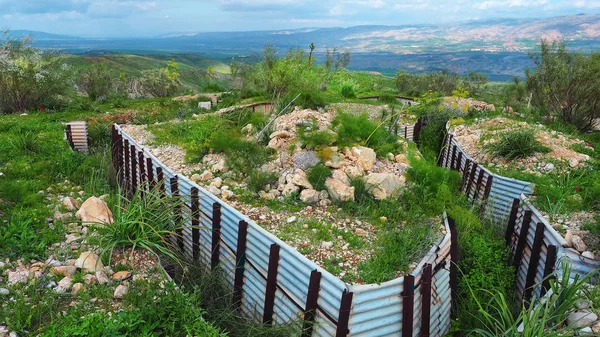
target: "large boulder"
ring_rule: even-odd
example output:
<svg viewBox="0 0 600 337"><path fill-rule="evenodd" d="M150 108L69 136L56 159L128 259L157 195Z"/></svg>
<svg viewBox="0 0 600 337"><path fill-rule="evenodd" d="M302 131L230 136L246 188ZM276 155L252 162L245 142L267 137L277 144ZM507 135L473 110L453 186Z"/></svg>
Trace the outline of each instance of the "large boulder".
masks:
<svg viewBox="0 0 600 337"><path fill-rule="evenodd" d="M79 219L84 223L90 223L113 224L113 215L105 202L94 196L89 198L82 204L80 209L77 211L76 216Z"/></svg>
<svg viewBox="0 0 600 337"><path fill-rule="evenodd" d="M319 200L319 192L313 189L306 189L301 192L300 196L300 200L305 203L310 204L316 204Z"/></svg>
<svg viewBox="0 0 600 337"><path fill-rule="evenodd" d="M337 179L331 178L327 178L326 183L325 181L325 186L328 192L332 199L342 201L354 201L354 194L355 190L353 186L350 186L341 181Z"/></svg>
<svg viewBox="0 0 600 337"><path fill-rule="evenodd" d="M399 190L405 183L405 179L403 176L399 177L391 173L370 173L366 178L366 182L370 187L370 191L373 196L378 200L382 200L387 198L391 196Z"/></svg>
<svg viewBox="0 0 600 337"><path fill-rule="evenodd" d="M357 158L356 161L359 167L361 167L365 171L370 171L373 167L376 161L376 154L374 150L370 148L361 146L357 146L352 148L353 155Z"/></svg>
<svg viewBox="0 0 600 337"><path fill-rule="evenodd" d="M90 251L87 251L80 254L79 258L75 261L75 267L82 269L84 272L95 273L104 269L104 266L102 262L99 258L98 255Z"/></svg>
<svg viewBox="0 0 600 337"><path fill-rule="evenodd" d="M304 171L300 169L296 169L291 181L294 185L307 189L311 189L313 188L310 182L309 182L305 172Z"/></svg>
<svg viewBox="0 0 600 337"><path fill-rule="evenodd" d="M293 159L294 168L297 169L306 170L311 167L317 165L320 161L320 160L315 151L302 151L294 154Z"/></svg>

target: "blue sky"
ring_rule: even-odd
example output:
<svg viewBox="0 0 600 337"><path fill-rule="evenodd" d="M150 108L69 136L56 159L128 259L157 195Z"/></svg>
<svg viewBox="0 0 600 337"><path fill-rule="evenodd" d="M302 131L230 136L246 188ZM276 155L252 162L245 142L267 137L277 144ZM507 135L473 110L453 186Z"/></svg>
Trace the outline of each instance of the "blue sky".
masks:
<svg viewBox="0 0 600 337"><path fill-rule="evenodd" d="M343 27L376 24L388 25L444 23L491 18L538 18L582 13L591 14L600 14L600 0L413 0L401 1L379 0L306 0L144 0L0 0L0 28L36 30L60 34L91 37L112 37L153 36L173 32L263 30L311 27Z"/></svg>

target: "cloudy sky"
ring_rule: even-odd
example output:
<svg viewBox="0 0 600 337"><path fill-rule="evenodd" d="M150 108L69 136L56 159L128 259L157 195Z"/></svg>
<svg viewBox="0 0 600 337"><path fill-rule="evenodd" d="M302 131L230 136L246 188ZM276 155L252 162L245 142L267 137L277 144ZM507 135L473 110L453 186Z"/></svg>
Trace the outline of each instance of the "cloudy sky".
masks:
<svg viewBox="0 0 600 337"><path fill-rule="evenodd" d="M153 36L173 32L261 30L313 27L343 27L374 24L393 25L427 23L444 23L491 18L517 18L546 17L581 13L600 14L600 0L410 0L402 1L378 0L216 0L0 0L0 28L36 30L60 34L93 37L112 37Z"/></svg>

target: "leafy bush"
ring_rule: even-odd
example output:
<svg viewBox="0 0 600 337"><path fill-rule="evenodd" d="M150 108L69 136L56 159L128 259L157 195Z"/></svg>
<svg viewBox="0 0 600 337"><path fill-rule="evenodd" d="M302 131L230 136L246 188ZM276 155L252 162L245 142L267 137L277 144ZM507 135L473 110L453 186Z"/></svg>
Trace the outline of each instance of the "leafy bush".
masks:
<svg viewBox="0 0 600 337"><path fill-rule="evenodd" d="M533 104L544 111L549 115L554 114L560 116L563 121L574 125L581 131L588 131L592 129L596 119L600 117L600 110L598 106L600 102L600 80L596 75L600 70L600 52L586 53L569 52L564 42L556 42L549 43L542 40L539 51L531 55L536 66L533 71L527 70L527 88L532 92Z"/></svg>
<svg viewBox="0 0 600 337"><path fill-rule="evenodd" d="M256 193L264 189L265 185L272 184L278 180L278 177L276 173L259 171L255 171L250 173L248 177L248 187L251 191Z"/></svg>
<svg viewBox="0 0 600 337"><path fill-rule="evenodd" d="M320 163L312 167L307 170L307 177L309 181L315 190L320 191L325 189L325 182L327 178L333 176L330 168Z"/></svg>
<svg viewBox="0 0 600 337"><path fill-rule="evenodd" d="M181 85L179 78L180 77L178 64L173 61L169 61L167 65L164 69L147 70L142 72L142 76L141 83L143 92L146 96L157 97L166 97L174 95L178 90Z"/></svg>
<svg viewBox="0 0 600 337"><path fill-rule="evenodd" d="M84 91L93 102L103 98L107 98L111 91L112 85L112 79L110 75L108 67L104 64L98 63L79 70L76 77L76 83L80 90Z"/></svg>
<svg viewBox="0 0 600 337"><path fill-rule="evenodd" d="M49 51L41 51L32 47L30 38L24 38L20 40L14 40L5 32L3 43L0 47L0 94L0 112L5 113L23 112L29 109L42 110L49 105L53 105L58 95L64 95L69 87L70 72L67 66L56 53Z"/></svg>
<svg viewBox="0 0 600 337"><path fill-rule="evenodd" d="M307 91L293 92L287 95L283 101L286 102L291 102L295 97L296 99L293 104L294 105L302 108L316 110L319 108L323 108L327 103L325 98L323 94L317 91Z"/></svg>
<svg viewBox="0 0 600 337"><path fill-rule="evenodd" d="M489 144L486 150L495 155L503 157L510 160L519 158L523 158L538 153L546 153L551 150L543 146L536 138L535 130L529 129L520 129L522 130L508 131L500 134L498 141Z"/></svg>
<svg viewBox="0 0 600 337"><path fill-rule="evenodd" d="M313 120L311 123L301 125L297 127L297 135L299 140L309 149L319 149L330 145L334 143L336 139L336 134L330 130L318 130L318 126L317 122Z"/></svg>
<svg viewBox="0 0 600 337"><path fill-rule="evenodd" d="M340 90L340 94L345 98L355 98L356 96L356 86L354 83L350 83L346 82L347 83L343 83Z"/></svg>

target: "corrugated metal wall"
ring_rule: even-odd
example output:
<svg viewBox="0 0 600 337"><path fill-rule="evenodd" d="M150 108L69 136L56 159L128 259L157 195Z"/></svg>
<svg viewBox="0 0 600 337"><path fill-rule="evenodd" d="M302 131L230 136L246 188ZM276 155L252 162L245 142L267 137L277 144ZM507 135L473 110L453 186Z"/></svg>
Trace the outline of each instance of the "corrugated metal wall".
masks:
<svg viewBox="0 0 600 337"><path fill-rule="evenodd" d="M68 141L73 151L85 153L89 153L88 140L88 129L86 121L74 121L66 123L65 137Z"/></svg>
<svg viewBox="0 0 600 337"><path fill-rule="evenodd" d="M188 258L193 258L194 249L191 206L193 191L198 191L199 207L199 249L197 257L204 265L211 266L214 205L220 205L220 268L225 271L227 282L234 288L237 246L240 222L247 222L246 260L242 290L242 311L261 322L265 311L265 302L271 245L275 244L280 247L276 278L276 286L273 310L273 323L278 324L300 319L304 316L311 272L315 270L321 273L320 287L317 300L317 308L312 336L400 336L402 329L403 302L401 294L404 290L403 277L378 285L348 285L299 253L294 249L265 230L235 209L183 176L178 175L140 145L116 124L113 130L113 160L120 164L119 170L122 178L126 171L139 182L149 175L158 177L160 167L165 183L165 191L169 196L178 193L189 207L183 207L182 216L185 228L182 234L184 252ZM422 309L421 282L424 265L430 264L433 269L431 287L430 336L442 336L448 331L450 324L451 291L450 286L450 252L451 238L448 220L444 215L446 233L419 263L412 275L415 281L414 294L413 336L417 336L421 333ZM344 293L350 293L353 299L349 311L349 323L346 331L340 332L338 325ZM132 176L132 161L127 161L123 144L134 147L134 154L137 164ZM152 162L152 172L146 166L142 173L139 169L140 157L145 163ZM177 180L177 189L171 190L170 182L173 177ZM129 159L131 159L131 148L127 148ZM172 241L176 243L179 238L173 237Z"/></svg>
<svg viewBox="0 0 600 337"><path fill-rule="evenodd" d="M527 195L534 194L534 184L494 174L476 162L469 154L464 151L450 133L446 138L437 165L462 172L463 178L462 191L468 195L469 199L474 202L485 201L487 213L498 223L507 224L507 243L511 247L517 274L517 290L520 297L527 299L532 295L543 295L543 290L542 282L546 276L560 270L560 263L564 261L571 264L573 276L577 274L585 275L595 269L600 269L600 260L587 259L572 248L565 248L566 242L560 233L558 233L533 205L527 199ZM509 219L516 199L520 201L518 209L513 210L516 215L514 220ZM529 223L527 233L520 234L525 222ZM549 249L556 250L556 255L549 258ZM536 266L530 266L532 260L536 262ZM520 238L524 240L520 245ZM536 234L538 238L536 245Z"/></svg>
<svg viewBox="0 0 600 337"><path fill-rule="evenodd" d="M480 165L467 153L462 149L457 141L453 139L453 135L450 134L445 141L438 162L440 166L459 171L463 176L462 192L467 193L470 201L487 201L486 205L486 209L489 215L493 217L496 222L505 222L510 214L512 203L515 198L519 198L521 194L531 195L533 192L535 184L510 178L494 174L484 167ZM490 187L488 183L491 177L492 182Z"/></svg>

